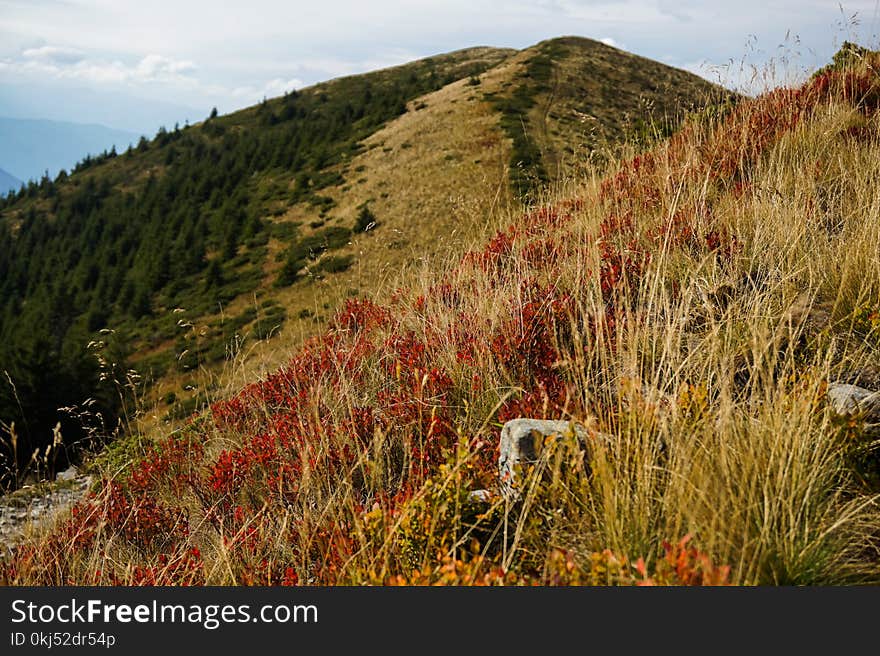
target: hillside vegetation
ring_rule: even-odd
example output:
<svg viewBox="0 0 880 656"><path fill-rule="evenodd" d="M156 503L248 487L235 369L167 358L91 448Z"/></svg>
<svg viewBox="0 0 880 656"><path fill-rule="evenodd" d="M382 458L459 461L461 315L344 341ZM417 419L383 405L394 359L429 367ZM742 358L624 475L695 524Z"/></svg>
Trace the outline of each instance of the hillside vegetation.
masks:
<svg viewBox="0 0 880 656"><path fill-rule="evenodd" d="M349 299L324 332L293 353L287 365L212 407L164 439L121 441L103 457L103 479L92 495L46 533L36 535L0 568L0 581L19 584L658 584L875 584L880 578L880 465L875 434L858 415L840 418L826 404L827 385L838 380L876 387L880 357L880 97L879 56L866 54L844 67L825 70L805 84L691 117L678 133L582 182L582 193L535 207L466 256L426 266L407 289L398 289L385 300ZM577 419L590 433L585 446L572 438L545 444L549 456L522 481L519 500L498 496L498 428L503 421L520 416ZM486 504L469 496L474 489L490 490Z"/></svg>
<svg viewBox="0 0 880 656"><path fill-rule="evenodd" d="M49 473L64 464L68 445L100 441L134 425L133 407L149 412L145 428L186 418L221 393L225 363L246 361L237 381L282 363L303 338L320 331L343 299L376 289L416 257L459 252L478 230L520 210L522 195L533 197L537 188L523 182L556 179L565 150L556 141L578 149L606 149L654 120L662 127L709 98L712 86L697 77L587 40L570 38L547 42L523 51L475 48L320 84L227 116L212 116L199 125L164 130L125 153L110 152L82 161L72 173L34 183L0 204L0 386L1 483L16 485L23 472ZM589 126L580 120L591 111Z"/></svg>
<svg viewBox="0 0 880 656"><path fill-rule="evenodd" d="M89 342L107 345L101 359L118 364L131 356L142 375L158 378L172 372L190 372L204 362L222 361L236 332L248 325L255 336L264 337L285 320L285 309L269 297L241 308L231 317L223 311L232 299L255 292L264 282L270 247L288 251L286 267L275 281L291 285L308 259L348 243L353 226L332 225L303 234L296 222L279 220L291 203L302 202L313 208L316 221L333 203L319 192L342 177L346 162L363 147L358 142L404 111L406 102L463 76L480 72L506 55L502 50L474 49L363 76L340 79L224 117L213 116L198 126L161 130L153 141L142 140L134 149L119 155L114 151L82 161L70 176L63 172L55 182L46 178L7 200L0 223L0 333L3 337L0 358L12 382L0 389L0 415L7 426L16 420L20 461L51 440L51 429L59 421L67 442L83 435L77 420L56 410L93 398L96 406L87 410L94 421L111 425L120 409L112 379L125 379L100 369L99 359L85 348ZM205 316L212 338L191 345L178 325Z"/></svg>

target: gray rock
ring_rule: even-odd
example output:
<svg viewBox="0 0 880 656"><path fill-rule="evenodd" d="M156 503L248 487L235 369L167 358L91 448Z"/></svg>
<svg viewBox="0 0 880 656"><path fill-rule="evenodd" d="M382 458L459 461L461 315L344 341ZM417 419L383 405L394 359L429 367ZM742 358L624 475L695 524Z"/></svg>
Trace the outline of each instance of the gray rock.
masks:
<svg viewBox="0 0 880 656"><path fill-rule="evenodd" d="M75 479L78 475L78 470L75 466L71 465L65 471L59 472L56 476L56 480L66 481Z"/></svg>
<svg viewBox="0 0 880 656"><path fill-rule="evenodd" d="M473 490L468 493L468 501L472 503L486 504L491 503L492 495L490 491L485 489L480 489L476 490Z"/></svg>
<svg viewBox="0 0 880 656"><path fill-rule="evenodd" d="M91 484L91 476L76 473L72 479L73 484L68 483L61 487L50 487L48 491L42 491L32 486L23 486L16 492L0 496L0 560L12 553L24 537L26 525L38 528L50 521L58 513L63 512L86 495ZM58 479L64 479L59 474Z"/></svg>
<svg viewBox="0 0 880 656"><path fill-rule="evenodd" d="M862 415L867 425L880 424L880 392L870 390L854 385L838 383L831 383L827 390L827 397L832 410L837 414L847 416Z"/></svg>
<svg viewBox="0 0 880 656"><path fill-rule="evenodd" d="M539 462L546 440L574 434L582 443L586 442L588 434L585 428L579 424L564 420L545 420L521 418L508 421L503 427L500 436L499 477L501 493L506 499L514 500L520 497L519 485L522 481L522 471L525 466Z"/></svg>

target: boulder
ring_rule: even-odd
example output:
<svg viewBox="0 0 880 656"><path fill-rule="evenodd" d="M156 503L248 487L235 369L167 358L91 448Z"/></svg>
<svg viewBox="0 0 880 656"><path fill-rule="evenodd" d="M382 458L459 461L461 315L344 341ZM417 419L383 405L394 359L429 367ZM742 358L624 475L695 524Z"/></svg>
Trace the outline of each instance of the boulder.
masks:
<svg viewBox="0 0 880 656"><path fill-rule="evenodd" d="M563 420L546 420L519 418L507 422L502 428L500 438L499 475L500 489L505 499L516 500L520 495L519 486L522 481L522 474L524 467L539 462L544 446L549 439L556 439L574 435L582 444L586 444L588 433L585 427L575 422Z"/></svg>

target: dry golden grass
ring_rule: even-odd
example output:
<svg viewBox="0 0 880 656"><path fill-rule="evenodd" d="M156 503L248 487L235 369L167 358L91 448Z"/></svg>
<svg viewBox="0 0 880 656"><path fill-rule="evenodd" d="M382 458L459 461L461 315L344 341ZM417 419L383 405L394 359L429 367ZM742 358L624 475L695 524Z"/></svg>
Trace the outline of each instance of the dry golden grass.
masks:
<svg viewBox="0 0 880 656"><path fill-rule="evenodd" d="M352 268L308 286L301 285L278 292L277 297L292 316L282 334L269 345L271 352L264 355L276 366L284 362L288 353L307 337L322 329L324 321L297 322L296 311L303 308L326 319L351 291L370 293L395 287L407 278L400 273L415 261L434 256L456 259L487 225L496 225L521 207L509 194L507 168L510 147L497 125L497 114L464 79L409 104L411 110L365 141L366 150L350 162L352 182L326 191L337 203L328 225L352 226L362 203L368 203L381 225L373 231L354 235L350 246L337 252L357 256ZM506 64L485 74L486 86L506 77ZM305 221L310 217L298 206L285 219Z"/></svg>

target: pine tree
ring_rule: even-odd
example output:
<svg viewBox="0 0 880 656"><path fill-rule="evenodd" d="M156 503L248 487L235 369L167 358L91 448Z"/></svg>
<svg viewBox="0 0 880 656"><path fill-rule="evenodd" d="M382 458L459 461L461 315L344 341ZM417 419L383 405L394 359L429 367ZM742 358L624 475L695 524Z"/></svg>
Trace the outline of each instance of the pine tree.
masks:
<svg viewBox="0 0 880 656"><path fill-rule="evenodd" d="M225 281L222 267L218 259L216 258L210 260L206 274L205 283L205 288L208 289L222 287Z"/></svg>

